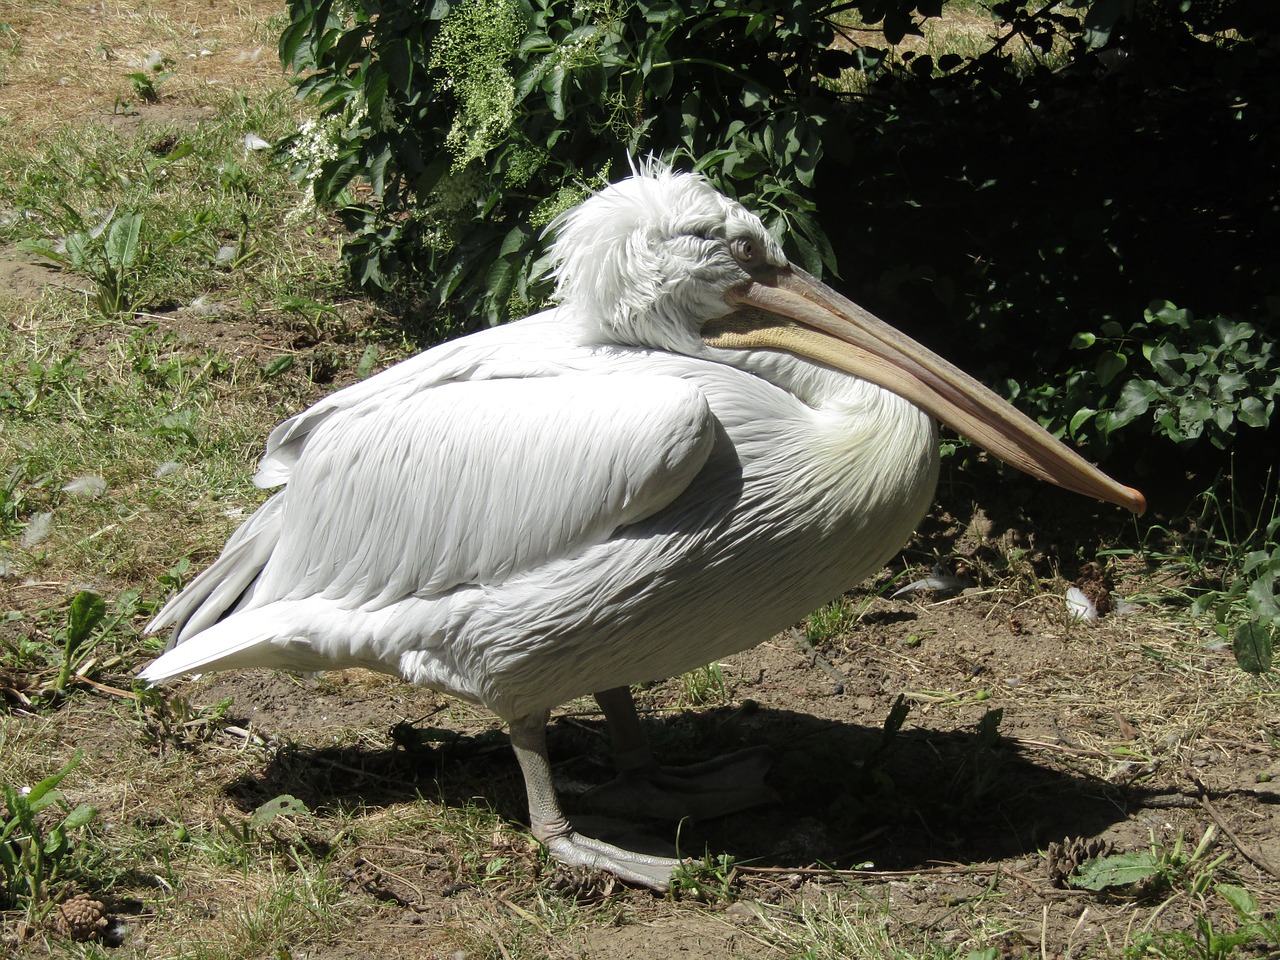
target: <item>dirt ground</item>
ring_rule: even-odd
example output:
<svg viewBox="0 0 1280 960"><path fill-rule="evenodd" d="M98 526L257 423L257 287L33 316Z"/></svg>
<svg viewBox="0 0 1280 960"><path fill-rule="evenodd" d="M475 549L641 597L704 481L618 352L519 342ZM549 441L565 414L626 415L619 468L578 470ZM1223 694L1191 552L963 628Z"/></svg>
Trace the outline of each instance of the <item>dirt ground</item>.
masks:
<svg viewBox="0 0 1280 960"><path fill-rule="evenodd" d="M635 891L623 895L628 925L589 930L569 954L610 960L659 956L726 957L777 955L754 935L754 904L785 905L834 897L885 903L905 936L960 940L966 902L980 899L985 924L1013 957L1046 946L1066 957L1106 952L1108 940L1147 920L1156 904L1071 890L1052 878L1042 851L1063 839L1100 838L1114 853L1141 851L1183 835L1192 846L1215 824L1232 867L1252 890L1269 884L1268 868L1280 862L1280 763L1264 729L1242 737L1235 710L1217 708L1232 692L1204 688L1235 669L1226 650L1188 655L1185 640L1147 614L1090 625L1071 624L1060 595L1017 600L979 589L950 601L872 599L859 625L831 643L807 650L797 633L784 635L722 664L731 702L712 709L680 711L680 685L672 680L646 692L649 735L666 762L685 763L764 743L777 755L767 782L778 798L758 809L680 830L681 853L730 853L740 864L733 903L682 909ZM316 806L342 801L376 806L408 801L414 788L461 804L479 794L516 823L526 816L519 772L495 727L480 716L458 727L481 745L428 771L409 770L385 738L396 723L438 708L439 697L353 676L334 684L264 674L201 680L200 699L234 698L234 712L270 741L291 744L308 761L268 762L236 787L245 810L283 792ZM393 891L402 923L468 915L447 865L418 855L351 850L346 856ZM574 794L611 776L601 721L571 713L552 722L549 748L572 813L592 813ZM900 695L912 708L876 770L866 767L883 741L883 724ZM1166 908L1155 929L1187 929L1190 902ZM659 849L673 850L671 825L641 825ZM334 720L346 731L365 731L371 742L335 744ZM999 710L998 739L981 735L981 722ZM859 870L855 881L823 867Z"/></svg>
<svg viewBox="0 0 1280 960"><path fill-rule="evenodd" d="M674 900L620 887L601 893L601 878L569 879L591 910L582 923L542 944L553 955L600 959L785 957L768 918L794 918L832 902L834 913L879 912L886 937L907 944L995 943L1003 956L1072 957L1118 953L1139 930L1192 930L1198 913L1232 923L1225 903L1174 890L1150 897L1073 890L1049 869L1050 844L1095 839L1116 853L1195 845L1211 831L1210 859L1225 855L1216 875L1249 888L1273 917L1280 888L1280 765L1274 704L1208 631L1166 616L1158 600L1162 573L1132 560L1107 571L1118 594L1149 599L1133 613L1086 624L1069 618L1064 593L1069 580L1098 581L1072 560L1108 520L1044 504L977 507L955 490L907 555L918 577L922 559L936 552L970 585L951 597L924 592L891 599L879 588L904 569L901 559L873 588L853 592L841 627L810 645L801 626L722 663L726 694L693 709L678 679L655 684L639 696L654 749L668 763L690 763L744 747L768 745L776 756L766 784L776 796L754 810L699 824L616 823L597 817L583 793L611 776L603 724L588 703L568 705L551 723L549 749L568 810L591 832L683 854L735 857L725 896ZM477 856L503 855L527 863L540 897L562 897L517 828L527 816L519 770L497 721L447 698L358 671L313 678L258 672L207 677L173 688L191 706L231 701L226 713L182 753L167 753L140 736L131 701L110 690L82 696L55 713L33 719L21 736L47 743L51 756L80 745L95 776L72 800L91 800L116 821L138 817L161 782L192 811L246 815L274 796L293 795L315 812L380 821L415 818L425 797L448 815L465 818L478 797L517 829L496 831ZM328 835L329 871L349 892L353 927L332 946L305 948L308 958L504 956L509 931L529 914L508 887L462 882L457 838L424 828L416 843L359 845ZM270 48L237 25L244 15L211 1L188 4L194 55L226 29L226 43L200 62L205 84L231 83L218 64L256 84L281 82ZM68 121L114 115L113 102L92 82L93 63L71 63L57 96L14 66L2 94L11 107ZM93 46L56 29L57 6L0 5L39 60L61 45ZM114 903L123 949L142 956L171 932L164 914L124 898ZM16 254L0 259L0 284L16 295L34 297L67 278ZM224 343L263 338L253 318L222 319L198 328L174 316L183 333ZM64 584L7 584L6 609L56 601ZM196 885L181 896L206 898L209 925L227 908L215 885ZM170 108L199 121L198 87L174 89ZM896 735L883 729L897 702L911 708ZM138 38L134 49L115 44L111 57L143 56L150 43ZM124 664L107 685L126 690L135 664ZM423 731L454 730L455 741L423 743ZM184 815L183 805L154 814L158 827ZM143 105L118 123L142 122L153 107Z"/></svg>
<svg viewBox="0 0 1280 960"><path fill-rule="evenodd" d="M863 588L847 598L860 617L826 641L808 645L800 627L722 663L727 697L692 709L680 680L657 683L639 695L649 737L664 761L680 765L763 743L775 752L766 785L776 796L751 811L704 823L677 825L601 817L583 793L611 776L605 730L590 701L567 705L552 722L548 741L559 788L574 822L593 835L661 853L736 858L722 895L674 900L607 884L602 877L565 878L541 862L520 829L527 817L520 771L496 720L446 697L359 670L306 678L258 670L179 683L170 692L193 706L232 702L206 735L176 752L143 737L128 705L109 694L77 700L37 725L50 744L78 743L100 776L77 795L126 820L148 812L158 824L244 817L275 796L293 795L326 824L351 816L364 824L422 820L411 841L351 842L330 825L307 842L328 851L327 873L345 885L351 929L329 946L307 946L308 958L502 956L530 894L590 908L584 920L539 942L551 955L599 960L799 956L778 948L768 920L809 910L873 911L888 942L917 948L994 942L1003 957L1117 955L1138 930L1191 930L1205 910L1224 928L1232 916L1223 903L1168 889L1149 897L1070 889L1045 858L1050 844L1095 839L1115 854L1195 845L1212 830L1208 860L1224 856L1213 877L1245 885L1270 909L1280 855L1280 767L1268 725L1250 719L1258 694L1230 657L1151 609L1086 625L1069 619L1061 591L1027 591L1008 575L988 581L982 567L1028 533L994 524L981 514L931 522L917 548L952 545L975 586L947 599L926 593L893 599ZM142 956L172 932L164 914L116 900L121 946ZM183 897L203 898L212 936L229 905L219 885L193 879ZM461 843L450 819L467 820L477 803L508 824ZM470 858L518 860L514 881L478 882ZM898 699L911 708L899 732L886 740L884 725ZM1269 955L1275 946L1256 942L1245 955ZM148 795L172 797L158 810ZM1033 546L1023 557L1052 557Z"/></svg>

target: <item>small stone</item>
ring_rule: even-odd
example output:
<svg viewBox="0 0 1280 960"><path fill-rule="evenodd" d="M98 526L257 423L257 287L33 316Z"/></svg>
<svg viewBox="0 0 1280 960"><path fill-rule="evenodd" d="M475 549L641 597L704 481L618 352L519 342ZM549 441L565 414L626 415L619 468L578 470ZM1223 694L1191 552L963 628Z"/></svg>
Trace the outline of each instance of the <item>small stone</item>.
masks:
<svg viewBox="0 0 1280 960"><path fill-rule="evenodd" d="M727 916L747 920L755 920L760 919L760 910L755 904L742 900L734 902L724 909L723 913Z"/></svg>

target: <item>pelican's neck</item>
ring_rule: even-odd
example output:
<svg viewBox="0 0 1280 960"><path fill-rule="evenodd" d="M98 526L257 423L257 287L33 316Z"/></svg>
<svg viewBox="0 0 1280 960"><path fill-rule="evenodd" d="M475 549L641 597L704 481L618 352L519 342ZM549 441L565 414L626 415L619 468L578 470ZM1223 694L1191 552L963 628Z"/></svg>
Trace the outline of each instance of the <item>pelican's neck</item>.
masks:
<svg viewBox="0 0 1280 960"><path fill-rule="evenodd" d="M734 365L786 391L812 411L805 439L808 448L799 459L798 484L829 493L819 500L829 509L832 524L854 516L876 529L876 534L894 549L907 538L931 502L937 479L939 456L936 424L930 416L909 401L874 383L788 353L777 351L743 351L713 350L717 355L733 354Z"/></svg>
<svg viewBox="0 0 1280 960"><path fill-rule="evenodd" d="M836 410L847 407L860 412L883 391L876 385L847 373L781 350L739 350L702 346L700 352L708 359L741 369L771 383L795 397L807 406L819 410Z"/></svg>

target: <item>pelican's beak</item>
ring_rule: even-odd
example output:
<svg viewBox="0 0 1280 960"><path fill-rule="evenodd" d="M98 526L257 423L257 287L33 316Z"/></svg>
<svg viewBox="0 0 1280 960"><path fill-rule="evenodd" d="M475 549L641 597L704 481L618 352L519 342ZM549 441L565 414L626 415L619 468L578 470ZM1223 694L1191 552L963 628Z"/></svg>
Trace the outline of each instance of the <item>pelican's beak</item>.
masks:
<svg viewBox="0 0 1280 960"><path fill-rule="evenodd" d="M798 268L789 267L765 281L750 281L726 293L726 299L741 309L704 325L702 340L714 347L779 349L807 357L875 383L903 397L998 458L1032 476L1080 494L1120 505L1139 515L1146 510L1143 494L1108 477L981 383Z"/></svg>

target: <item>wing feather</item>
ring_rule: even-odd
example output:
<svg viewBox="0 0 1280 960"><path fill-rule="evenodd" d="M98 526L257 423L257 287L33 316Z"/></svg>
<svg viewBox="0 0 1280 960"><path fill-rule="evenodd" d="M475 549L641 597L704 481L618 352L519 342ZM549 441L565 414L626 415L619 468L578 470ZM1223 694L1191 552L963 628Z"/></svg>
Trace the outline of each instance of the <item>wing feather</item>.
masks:
<svg viewBox="0 0 1280 960"><path fill-rule="evenodd" d="M274 450L289 450L276 464L288 484L235 533L221 557L163 609L150 628L173 628L178 646L147 669L147 678L161 679L203 668L254 665L316 670L316 662L377 661L386 612L407 600L425 616L435 597L448 607L452 591L496 585L543 565L580 555L622 529L660 511L683 493L706 462L716 441L717 423L697 385L676 376L568 374L438 382L424 389L399 374L380 389L331 405L322 415L294 420ZM402 616L394 618L397 658L408 638Z"/></svg>
<svg viewBox="0 0 1280 960"><path fill-rule="evenodd" d="M365 380L342 389L282 422L269 435L265 452L254 479L257 486L268 488L287 483L312 434L329 420L371 405L394 406L409 398L449 382L552 375L574 369L574 361L588 356L590 351L567 340L564 325L556 321L556 310L548 312L447 342L401 362Z"/></svg>
<svg viewBox="0 0 1280 960"><path fill-rule="evenodd" d="M349 607L383 605L405 597L438 595L461 584L492 584L605 539L616 530L656 512L680 494L704 464L714 439L713 418L701 394L691 385L677 378L577 376L454 382L408 397L393 407L369 404L313 428L305 456L295 464L284 508L283 535L256 590L263 600L321 595Z"/></svg>
<svg viewBox="0 0 1280 960"><path fill-rule="evenodd" d="M218 559L164 606L145 629L150 633L174 629L174 644L212 625L253 591L255 582L279 540L284 502L281 494L276 494L256 511L229 539Z"/></svg>

